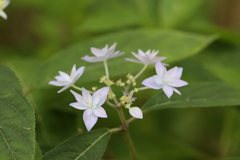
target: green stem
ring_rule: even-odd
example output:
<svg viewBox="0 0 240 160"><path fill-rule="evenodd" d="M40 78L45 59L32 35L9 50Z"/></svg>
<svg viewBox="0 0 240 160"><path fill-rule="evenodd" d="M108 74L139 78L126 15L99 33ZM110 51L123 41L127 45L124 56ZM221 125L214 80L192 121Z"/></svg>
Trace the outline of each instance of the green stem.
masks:
<svg viewBox="0 0 240 160"><path fill-rule="evenodd" d="M141 71L136 75L134 76L134 80L136 80L146 69L148 65L149 64L145 64Z"/></svg>
<svg viewBox="0 0 240 160"><path fill-rule="evenodd" d="M130 153L131 152L133 160L138 160L138 156L135 148L131 138L128 130L126 130L125 132L124 130L125 139L127 143Z"/></svg>
<svg viewBox="0 0 240 160"><path fill-rule="evenodd" d="M109 74L107 62L106 60L102 61L104 62L104 66L107 79L108 81L109 79Z"/></svg>
<svg viewBox="0 0 240 160"><path fill-rule="evenodd" d="M72 83L72 87L78 90L82 91L82 89L81 88L76 86L73 84Z"/></svg>

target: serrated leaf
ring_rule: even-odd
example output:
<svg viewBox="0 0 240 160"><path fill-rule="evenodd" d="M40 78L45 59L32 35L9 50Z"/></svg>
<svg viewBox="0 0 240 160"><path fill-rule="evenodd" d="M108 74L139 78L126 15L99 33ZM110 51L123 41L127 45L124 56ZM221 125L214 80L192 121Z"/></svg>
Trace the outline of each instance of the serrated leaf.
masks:
<svg viewBox="0 0 240 160"><path fill-rule="evenodd" d="M240 105L240 90L237 90L230 87L224 84L218 82L216 82L211 83L200 83L190 84L179 89L182 95L177 95L175 92L174 94L171 98L167 98L165 94L162 92L158 94L154 97L145 103L142 108L143 111L150 111L163 109L170 108L178 108L199 107L216 107L233 106Z"/></svg>
<svg viewBox="0 0 240 160"><path fill-rule="evenodd" d="M141 30L131 30L105 35L83 43L79 43L63 51L58 53L41 66L35 76L33 76L33 86L38 87L42 85L47 85L49 81L53 79L57 75L59 70L69 72L74 64L77 64L77 67L82 66L86 66L86 69L83 75L80 79L80 83L97 81L104 73L103 63L88 63L80 59L86 55L91 55L90 50L91 47L103 48L107 44L112 44L117 41L116 49L126 53L125 55L118 58L112 59L108 61L109 65L110 75L112 77L130 73L135 72L141 69L142 65L134 63L129 62L124 60L125 57L132 57L131 51L136 51L140 48L145 51L151 49L160 50L159 56L165 56L168 58L165 62L169 63L182 60L199 52L217 38L214 36L206 36L182 32L170 30L155 30L151 29L147 30L139 29Z"/></svg>
<svg viewBox="0 0 240 160"><path fill-rule="evenodd" d="M35 124L34 117L34 113L33 109L26 98L23 94L22 88L17 77L15 75L11 70L4 66L0 65L0 125L0 150L1 152L0 159L13 160L24 160L29 159L29 160L33 159L34 155L35 147L35 135L34 128Z"/></svg>
<svg viewBox="0 0 240 160"><path fill-rule="evenodd" d="M111 133L108 129L98 129L92 131L77 135L72 137L61 143L56 147L44 155L44 157L40 160L97 160L101 159L102 156L105 150L109 140Z"/></svg>

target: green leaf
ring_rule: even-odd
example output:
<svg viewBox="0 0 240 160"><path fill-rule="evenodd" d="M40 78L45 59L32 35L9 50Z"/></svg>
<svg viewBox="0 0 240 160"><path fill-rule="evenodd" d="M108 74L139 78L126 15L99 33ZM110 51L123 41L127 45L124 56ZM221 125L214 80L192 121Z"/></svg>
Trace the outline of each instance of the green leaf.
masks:
<svg viewBox="0 0 240 160"><path fill-rule="evenodd" d="M42 153L40 148L37 142L35 144L35 151L34 160L40 160L42 157Z"/></svg>
<svg viewBox="0 0 240 160"><path fill-rule="evenodd" d="M131 6L128 1L124 1L114 0L116 1L108 0L102 0L93 4L91 7L91 11L85 18L78 30L82 32L106 32L106 31L119 29L124 27L135 26L139 24L139 18L136 13L136 9Z"/></svg>
<svg viewBox="0 0 240 160"><path fill-rule="evenodd" d="M110 75L111 77L118 76L129 73L135 72L141 69L144 66L139 64L129 62L124 60L124 58L133 56L129 53L132 51L136 51L140 48L145 51L151 49L160 50L159 56L165 56L168 58L165 62L169 63L182 60L195 54L199 52L217 38L214 36L205 36L201 35L182 32L170 30L159 30L151 29L145 30L142 29L138 30L131 30L110 34L93 39L86 42L82 42L72 46L67 49L63 51L58 53L47 61L40 67L38 72L33 77L33 86L38 87L42 85L47 85L49 81L53 79L58 73L59 70L64 71L70 73L73 64L77 64L77 67L86 66L86 69L79 81L81 83L92 82L98 80L104 73L103 63L88 63L80 59L86 55L91 55L90 50L91 47L103 48L107 44L112 45L115 41L118 44L116 50L122 51L126 53L125 55L118 58L112 59L108 61L109 65Z"/></svg>
<svg viewBox="0 0 240 160"><path fill-rule="evenodd" d="M162 0L159 4L159 9L160 22L161 26L165 27L166 28L172 28L178 26L178 25L183 23L187 19L195 13L195 11L207 0Z"/></svg>
<svg viewBox="0 0 240 160"><path fill-rule="evenodd" d="M145 103L143 107L142 108L143 111L150 111L163 109L168 108L177 108L198 107L214 107L233 106L240 105L240 90L237 90L230 87L224 84L217 82L213 82L211 83L200 83L190 84L179 89L182 95L177 95L175 92L174 94L171 98L167 98L165 94L162 92L158 94L154 97Z"/></svg>
<svg viewBox="0 0 240 160"><path fill-rule="evenodd" d="M46 154L42 159L43 160L100 160L105 150L110 137L111 133L108 129L98 129L92 131L74 136L61 143L56 147L47 153Z"/></svg>
<svg viewBox="0 0 240 160"><path fill-rule="evenodd" d="M1 159L12 160L24 160L29 159L29 160L33 159L34 155L35 147L35 134L34 130L35 122L34 113L33 109L26 98L23 94L22 88L20 84L18 79L12 71L6 67L0 64L0 125L0 143Z"/></svg>

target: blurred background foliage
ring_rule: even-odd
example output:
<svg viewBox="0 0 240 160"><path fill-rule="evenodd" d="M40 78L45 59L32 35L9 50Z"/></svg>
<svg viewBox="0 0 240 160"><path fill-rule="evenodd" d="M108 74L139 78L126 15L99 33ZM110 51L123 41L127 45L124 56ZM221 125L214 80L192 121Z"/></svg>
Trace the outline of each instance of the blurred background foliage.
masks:
<svg viewBox="0 0 240 160"><path fill-rule="evenodd" d="M55 93L59 88L47 85L48 81L52 80L59 70L69 72L73 64L89 66L77 85L89 88L97 83L99 75L105 74L101 63L88 64L79 59L85 55L90 55L90 47L96 47L101 48L108 44L118 43L117 49L126 52L125 57L131 57L130 51L153 49L161 50L159 55L168 56L167 62L172 66L176 65L184 68L182 79L190 83L199 82L208 82L225 83L234 88L240 89L239 79L240 59L240 0L77 0L68 1L64 0L53 1L33 0L35 1L26 0L16 1L12 0L10 6L5 10L8 15L8 20L0 19L0 62L12 68L20 78L26 94L35 108L37 124L36 128L37 136L37 141L43 153L47 151L69 137L85 130L82 120L82 112L69 107L69 103L75 101L73 96L67 91L60 94ZM130 125L130 131L141 159L172 160L197 160L232 159L240 155L240 128L239 123L240 119L239 106L222 108L217 107L211 108L167 109L146 114L143 120L136 121ZM103 159L129 159L129 155L121 134L117 134L112 136L106 152ZM129 72L135 73L142 66L138 64L121 63L123 58L118 58L113 60L109 60L110 70L115 79ZM117 114L114 110L107 108L109 119L100 119L95 127L115 127L119 125ZM148 90L149 94L139 93L135 105L142 106L146 100L160 91ZM155 71L151 67L140 79L153 75ZM116 68L121 65L126 68ZM121 92L120 88L117 92Z"/></svg>

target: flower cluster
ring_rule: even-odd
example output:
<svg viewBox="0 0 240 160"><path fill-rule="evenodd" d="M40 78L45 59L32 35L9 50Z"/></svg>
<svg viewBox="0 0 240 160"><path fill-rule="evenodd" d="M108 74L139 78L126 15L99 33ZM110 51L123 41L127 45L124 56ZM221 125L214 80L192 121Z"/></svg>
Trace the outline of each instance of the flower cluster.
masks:
<svg viewBox="0 0 240 160"><path fill-rule="evenodd" d="M137 98L132 96L136 93L145 89L162 89L168 98L170 98L174 92L181 94L176 88L184 86L189 84L181 79L183 69L180 67L174 67L168 71L165 67L169 65L160 62L166 59L166 57L157 57L158 51L152 50L154 51L149 50L145 52L139 49L137 54L132 52L133 56L138 59L125 58L128 61L145 64L143 68L139 73L134 76L128 73L127 77L126 81L119 80L115 81L109 79L109 73L107 65L107 60L116 57L123 55L124 53L119 51L115 51L116 45L115 42L112 46L108 47L108 45L101 49L96 48L92 47L91 51L96 57L85 56L82 59L88 62L98 62L103 61L105 69L106 75L103 75L100 79L100 83L103 83L107 86L97 90L97 87L92 87L93 92L86 89L75 86L74 83L80 78L84 71L85 67L81 67L77 69L75 64L72 69L70 76L66 72L59 71L60 75L55 77L56 81L50 81L49 84L57 86L64 86L58 93L63 91L70 87L72 87L78 90L82 91L82 95L72 90L71 91L75 98L77 102L71 103L70 102L70 106L80 110L84 110L83 116L83 120L88 131L97 123L98 117L103 118L108 118L107 114L105 110L102 106L105 103L111 107L115 108L117 111L121 120L126 118L121 110L123 107L129 110L129 114L135 118L141 119L143 118L143 114L140 108L136 106L131 106L136 99ZM147 78L140 83L146 87L134 88L137 84L137 79L144 71L148 65L155 65L156 74L151 77ZM116 95L112 89L112 84L123 88L123 94L118 100ZM131 90L129 88L133 87Z"/></svg>

